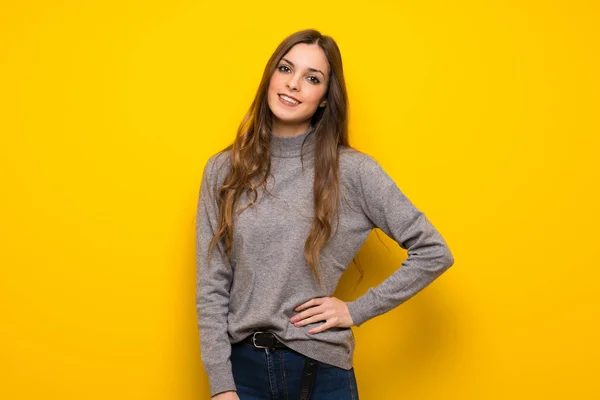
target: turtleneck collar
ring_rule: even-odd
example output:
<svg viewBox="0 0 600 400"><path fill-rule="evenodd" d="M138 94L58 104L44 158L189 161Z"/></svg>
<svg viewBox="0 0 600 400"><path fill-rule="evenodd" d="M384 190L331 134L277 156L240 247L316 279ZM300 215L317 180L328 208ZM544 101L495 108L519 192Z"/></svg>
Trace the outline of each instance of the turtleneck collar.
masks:
<svg viewBox="0 0 600 400"><path fill-rule="evenodd" d="M278 136L274 134L271 135L271 143L270 147L271 155L275 157L281 157L285 158L296 157L300 157L303 150L304 157L312 153L314 149L314 135L312 134L313 130L313 126L309 126L309 128L302 133L292 137L288 137ZM306 138L306 144L304 142Z"/></svg>

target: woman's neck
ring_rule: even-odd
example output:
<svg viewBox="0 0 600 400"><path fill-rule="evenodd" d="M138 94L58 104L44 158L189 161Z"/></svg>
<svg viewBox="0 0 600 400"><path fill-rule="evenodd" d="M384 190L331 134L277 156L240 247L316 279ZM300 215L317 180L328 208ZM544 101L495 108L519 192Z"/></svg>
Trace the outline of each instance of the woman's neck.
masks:
<svg viewBox="0 0 600 400"><path fill-rule="evenodd" d="M302 156L303 154L307 157L311 157L314 150L314 135L311 134L313 127L309 126L307 129L299 134L294 136L287 136L271 135L270 148L271 155L275 157L281 157L285 158Z"/></svg>

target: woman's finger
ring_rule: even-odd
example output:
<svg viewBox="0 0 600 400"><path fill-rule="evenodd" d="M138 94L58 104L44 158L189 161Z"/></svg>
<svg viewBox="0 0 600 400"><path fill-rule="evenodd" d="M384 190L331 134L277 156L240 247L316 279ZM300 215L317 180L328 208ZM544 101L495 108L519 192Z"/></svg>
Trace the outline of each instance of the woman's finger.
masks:
<svg viewBox="0 0 600 400"><path fill-rule="evenodd" d="M319 326L311 329L307 332L310 334L313 334L322 332L326 330L335 326L336 326L336 323L331 320L325 322Z"/></svg>
<svg viewBox="0 0 600 400"><path fill-rule="evenodd" d="M324 302L325 298L313 298L308 301L295 308L295 311L300 311L305 309L309 307L311 307L322 304Z"/></svg>
<svg viewBox="0 0 600 400"><path fill-rule="evenodd" d="M314 306L302 312L301 312L290 319L291 323L295 323L319 313L322 313L324 310L322 306Z"/></svg>
<svg viewBox="0 0 600 400"><path fill-rule="evenodd" d="M311 317L300 320L294 323L296 327L307 325L311 323L315 323L321 321L325 321L327 318L325 313L324 312L320 312L312 315Z"/></svg>

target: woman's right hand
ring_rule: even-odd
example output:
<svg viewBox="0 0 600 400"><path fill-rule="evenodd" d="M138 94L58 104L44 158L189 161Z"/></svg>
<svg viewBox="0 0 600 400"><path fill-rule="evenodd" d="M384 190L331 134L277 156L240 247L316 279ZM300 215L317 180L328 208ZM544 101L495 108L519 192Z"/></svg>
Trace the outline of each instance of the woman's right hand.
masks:
<svg viewBox="0 0 600 400"><path fill-rule="evenodd" d="M219 393L212 397L211 400L239 400L239 398L236 391L227 391L225 392Z"/></svg>

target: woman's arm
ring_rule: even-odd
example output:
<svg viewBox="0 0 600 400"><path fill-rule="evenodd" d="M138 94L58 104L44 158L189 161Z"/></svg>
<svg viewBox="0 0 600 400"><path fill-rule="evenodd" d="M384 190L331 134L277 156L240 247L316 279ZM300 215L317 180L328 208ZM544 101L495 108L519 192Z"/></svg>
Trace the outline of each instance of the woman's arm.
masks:
<svg viewBox="0 0 600 400"><path fill-rule="evenodd" d="M347 303L349 312L355 325L359 326L371 318L389 311L409 299L428 285L454 264L454 258L445 241L423 212L416 208L375 160L367 156L361 163L359 170L360 177L362 210L375 226L379 228L396 241L402 248L407 249L408 257L402 264L401 268L397 270L377 287L369 289L365 294L354 301Z"/></svg>
<svg viewBox="0 0 600 400"><path fill-rule="evenodd" d="M211 396L223 392L236 390L230 358L231 352L231 345L229 341L227 327L227 320L229 304L229 292L232 280L232 270L227 259L222 253L222 247L218 244L212 252L210 262L208 262L208 246L218 226L218 211L216 199L219 166L217 160L221 158L215 155L207 163L204 169L197 210L196 227L196 301L198 324L200 339L201 357L209 380Z"/></svg>

